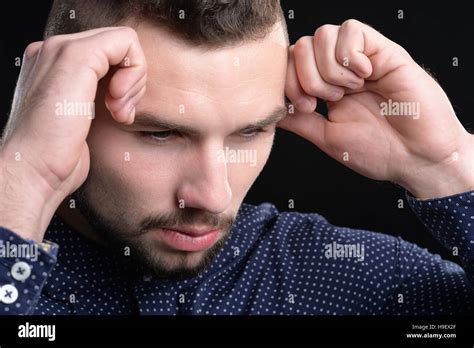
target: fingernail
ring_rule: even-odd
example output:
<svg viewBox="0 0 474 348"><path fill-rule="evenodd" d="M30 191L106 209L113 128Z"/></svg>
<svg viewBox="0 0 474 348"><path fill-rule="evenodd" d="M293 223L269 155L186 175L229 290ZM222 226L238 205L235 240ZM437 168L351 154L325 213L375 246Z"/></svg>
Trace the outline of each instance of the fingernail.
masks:
<svg viewBox="0 0 474 348"><path fill-rule="evenodd" d="M131 123L133 122L133 117L134 119L136 109L135 106L133 106L130 111L129 113L129 117L128 122Z"/></svg>
<svg viewBox="0 0 474 348"><path fill-rule="evenodd" d="M355 82L351 82L347 84L347 87L350 89L355 89L359 88L359 84Z"/></svg>
<svg viewBox="0 0 474 348"><path fill-rule="evenodd" d="M310 101L309 100L305 98L300 98L295 104L296 108L301 111L310 111L311 108L312 110L312 105Z"/></svg>
<svg viewBox="0 0 474 348"><path fill-rule="evenodd" d="M342 98L344 94L345 93L339 90L334 90L336 91L332 91L329 96L329 100L338 100Z"/></svg>

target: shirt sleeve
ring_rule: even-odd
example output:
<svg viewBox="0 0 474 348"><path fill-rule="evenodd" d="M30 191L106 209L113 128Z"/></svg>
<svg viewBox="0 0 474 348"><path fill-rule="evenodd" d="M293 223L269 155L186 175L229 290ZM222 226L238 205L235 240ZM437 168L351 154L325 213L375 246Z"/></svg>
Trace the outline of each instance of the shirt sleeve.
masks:
<svg viewBox="0 0 474 348"><path fill-rule="evenodd" d="M386 302L385 310L387 314L472 314L474 298L474 225L474 191L472 191L438 199L419 200L407 193L407 198L411 208L424 225L441 244L459 258L461 266L453 262L444 260L438 255L434 255L416 245L400 240L398 246L398 280L393 292Z"/></svg>
<svg viewBox="0 0 474 348"><path fill-rule="evenodd" d="M0 315L12 315L33 314L40 297L43 287L56 262L58 248L57 244L46 242L40 243L30 240L25 240L10 230L0 227Z"/></svg>

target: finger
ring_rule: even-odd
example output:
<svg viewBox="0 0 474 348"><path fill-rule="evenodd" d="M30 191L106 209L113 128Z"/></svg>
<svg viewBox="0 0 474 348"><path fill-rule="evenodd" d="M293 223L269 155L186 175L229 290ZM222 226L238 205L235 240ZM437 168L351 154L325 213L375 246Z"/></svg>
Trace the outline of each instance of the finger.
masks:
<svg viewBox="0 0 474 348"><path fill-rule="evenodd" d="M77 88L71 88L70 94L83 95L85 100L92 100L95 96L95 89L79 92L72 89L79 89L79 86L91 85L93 77L96 83L106 75L111 66L119 66L114 75L118 74L117 81L114 85L121 84L120 88L111 89L111 96L120 99L146 74L146 60L136 33L132 28L126 27L99 29L77 34L51 37L46 40L40 51L39 61L43 75L54 73L64 75L65 72L74 70L83 72L77 74ZM85 73L85 69L96 74Z"/></svg>
<svg viewBox="0 0 474 348"><path fill-rule="evenodd" d="M369 78L373 71L371 61L364 52L365 50L365 43L364 34L358 21L348 20L343 23L340 28L336 48L336 57L339 63L344 65L362 78L366 79Z"/></svg>
<svg viewBox="0 0 474 348"><path fill-rule="evenodd" d="M59 45L65 42L68 42L89 37L105 32L111 31L122 30L128 27L120 26L114 27L105 27L97 28L79 32L67 34L63 34L51 36L45 39L49 42L53 41L55 45Z"/></svg>
<svg viewBox="0 0 474 348"><path fill-rule="evenodd" d="M30 60L36 56L43 44L43 41L37 41L29 44L26 48L24 52L23 58L23 62Z"/></svg>
<svg viewBox="0 0 474 348"><path fill-rule="evenodd" d="M294 46L290 46L289 51L289 60L287 70L286 82L285 89L285 94L295 106L297 110L304 112L311 112L315 110L317 103L316 98L305 93L298 80L295 64L294 53Z"/></svg>
<svg viewBox="0 0 474 348"><path fill-rule="evenodd" d="M146 73L146 62L144 54L138 39L137 33L131 28L123 27L117 30L110 30L101 32L97 34L78 40L85 47L91 47L97 49L96 53L99 59L94 60L90 60L91 67L97 74L99 79L105 76L111 66L122 64L123 68L128 70L129 74L135 76L135 79L127 81L130 88L134 85L136 81L140 80L143 76L144 70ZM119 98L124 95L111 95L115 98Z"/></svg>
<svg viewBox="0 0 474 348"><path fill-rule="evenodd" d="M135 85L140 91L140 85L144 85L146 80L146 63L144 54L135 31L130 28L124 27L120 30L112 30L99 33L80 40L83 47L93 47L100 48L95 55L100 59L94 59L89 63L91 68L96 72L98 80L105 76L111 65L121 65L111 78L108 91L110 95L109 103L113 104L112 99L119 99L124 97L129 94ZM126 111L122 110L118 112L111 112L112 116L119 122L127 122L131 116L133 107L131 105Z"/></svg>
<svg viewBox="0 0 474 348"><path fill-rule="evenodd" d="M144 88L136 95L130 100L130 104L132 107L132 109L130 113L129 114L129 118L126 123L129 124L130 124L134 123L135 117L135 110L139 100L141 99L146 92L146 87L142 87Z"/></svg>
<svg viewBox="0 0 474 348"><path fill-rule="evenodd" d="M20 71L19 81L22 81L23 79L27 79L31 71L33 70L37 60L38 54L43 44L43 41L37 41L29 44L26 48L23 55L22 68L21 73Z"/></svg>
<svg viewBox="0 0 474 348"><path fill-rule="evenodd" d="M295 45L294 51L295 63L298 80L306 94L316 97L331 101L336 101L341 99L344 94L344 88L330 84L323 79L317 66L313 46L313 40L311 36L306 36L299 39Z"/></svg>
<svg viewBox="0 0 474 348"><path fill-rule="evenodd" d="M66 53L78 60L80 64L83 64L84 51L89 51L88 58L90 60L100 48L86 47L82 47L78 44L79 40L90 37L99 33L110 31L116 31L121 29L124 27L109 27L105 28L100 28L72 34L57 35L49 37L44 41L42 43L38 51L34 44L25 52L28 57L34 53L36 53L36 60L38 63L38 71L34 74L38 76L50 74L53 69L58 67L58 59ZM59 69L63 70L65 69L62 65Z"/></svg>
<svg viewBox="0 0 474 348"><path fill-rule="evenodd" d="M402 47L384 36L373 28L356 20L352 19L343 23L344 27L344 34L341 38L341 47L349 47L351 41L357 42L357 52L362 52L369 60L371 64L372 72L368 79L372 81L378 80L385 75L403 65L407 62L413 61L409 54ZM360 69L363 69L362 64L368 65L362 62L365 59L359 55L360 64ZM357 64L355 60L354 65Z"/></svg>
<svg viewBox="0 0 474 348"><path fill-rule="evenodd" d="M314 144L327 153L327 147L325 143L325 133L327 128L330 123L323 115L315 112L309 113L298 112L287 116L277 124L278 127L292 132L306 139Z"/></svg>
<svg viewBox="0 0 474 348"><path fill-rule="evenodd" d="M52 36L47 38L43 43L38 53L42 56L45 55L45 59L42 65L49 69L50 65L55 64L56 60L60 54L64 52L64 48L76 43L80 41L79 40L91 37L98 34L110 31L115 31L122 30L126 27L106 27L104 28L99 28L76 33L70 34L65 34ZM85 48L93 53L89 46ZM49 53L54 52L54 56ZM82 53L82 57L84 52L77 52Z"/></svg>
<svg viewBox="0 0 474 348"><path fill-rule="evenodd" d="M136 95L145 87L146 83L146 74L128 91L124 97L117 99L112 96L110 91L113 90L112 83L118 83L117 80L114 80L115 76L121 71L118 71L111 80L109 84L109 87L107 91L106 101L106 105L110 112L114 113L119 111Z"/></svg>
<svg viewBox="0 0 474 348"><path fill-rule="evenodd" d="M15 90L14 97L12 103L12 113L21 103L25 96L24 95L26 92L25 83L29 78L33 71L37 61L38 53L42 46L43 42L42 41L38 41L29 44L26 48L23 55L20 72Z"/></svg>
<svg viewBox="0 0 474 348"><path fill-rule="evenodd" d="M339 86L343 86L352 89L360 88L364 84L364 80L357 75L352 71L338 62L336 58L336 48L339 32L339 27L334 25L324 25L316 30L313 38L314 40L314 50L316 59L316 63L319 71L324 80L331 84Z"/></svg>
<svg viewBox="0 0 474 348"><path fill-rule="evenodd" d="M139 90L145 85L146 81L146 72L144 69L140 69L137 74L131 74L127 67L123 67L115 72L110 80L109 87L109 92L113 98L120 100L132 94L135 89L135 93Z"/></svg>
<svg viewBox="0 0 474 348"><path fill-rule="evenodd" d="M113 98L107 93L105 100L106 105L110 112L115 115L115 119L119 122L125 123L126 124L130 124L134 122L135 108L138 103L138 101L142 98L146 91L146 87L144 85L140 91L124 101L124 102L117 110L111 111L110 104L117 100Z"/></svg>

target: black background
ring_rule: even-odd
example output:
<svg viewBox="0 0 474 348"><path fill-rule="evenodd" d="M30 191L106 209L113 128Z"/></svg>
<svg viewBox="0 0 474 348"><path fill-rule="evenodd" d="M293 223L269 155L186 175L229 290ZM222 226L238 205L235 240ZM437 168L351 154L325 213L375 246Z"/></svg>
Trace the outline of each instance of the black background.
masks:
<svg viewBox="0 0 474 348"><path fill-rule="evenodd" d="M13 317L0 316L1 333L0 340L3 348L28 345L34 347L110 347L161 347L178 346L207 347L248 346L263 347L303 347L307 348L332 346L354 348L381 347L430 347L461 347L472 348L474 323L469 316L330 316L148 316L131 317L117 316L71 316L64 320L54 316L17 316ZM56 324L56 341L50 342L45 338L18 338L18 327L26 322L37 325ZM456 338L431 339L427 338L407 338L406 333L422 333L422 330L412 330L412 324L427 325L455 325L455 329L445 330L430 330L431 333L456 333Z"/></svg>
<svg viewBox="0 0 474 348"><path fill-rule="evenodd" d="M406 203L404 210L397 207L399 199L405 199L404 191L392 184L369 180L353 172L330 158L310 143L283 130L279 130L270 160L246 198L248 203L272 202L281 210L288 210L288 200L293 199L295 203L294 210L302 212L317 212L336 225L360 228L396 235L425 247L432 251L454 260L429 234L413 214ZM300 36L313 34L317 27L326 23L340 24L346 19L355 18L369 24L408 50L417 62L432 72L447 93L462 123L469 129L474 129L474 117L470 108L474 104L471 81L473 76L472 23L472 14L466 2L451 2L438 5L409 2L383 2L371 3L367 1L283 1L282 5L286 14L292 9L296 18L287 20L291 43L295 42ZM0 130L6 122L16 81L20 68L15 66L15 57L22 57L23 51L29 42L40 40L51 2L47 0L33 1L3 2L0 14L0 65L1 69ZM459 66L454 68L452 64L453 57L459 57ZM398 19L398 10L403 10L405 19Z"/></svg>

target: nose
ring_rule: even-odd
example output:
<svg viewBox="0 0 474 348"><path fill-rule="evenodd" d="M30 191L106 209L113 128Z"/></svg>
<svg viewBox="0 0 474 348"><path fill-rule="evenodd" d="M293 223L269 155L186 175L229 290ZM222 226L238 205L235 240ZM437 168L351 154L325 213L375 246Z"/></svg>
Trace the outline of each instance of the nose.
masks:
<svg viewBox="0 0 474 348"><path fill-rule="evenodd" d="M232 193L228 180L227 165L225 161L219 160L218 151L223 148L218 144L206 144L194 154L193 158L189 160L189 165L188 170L185 174L177 192L177 198L181 208L183 203L185 207L200 209L211 213L218 214L224 212L231 205Z"/></svg>

